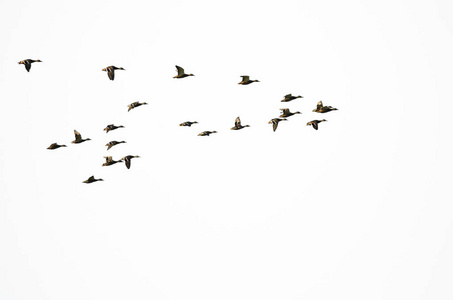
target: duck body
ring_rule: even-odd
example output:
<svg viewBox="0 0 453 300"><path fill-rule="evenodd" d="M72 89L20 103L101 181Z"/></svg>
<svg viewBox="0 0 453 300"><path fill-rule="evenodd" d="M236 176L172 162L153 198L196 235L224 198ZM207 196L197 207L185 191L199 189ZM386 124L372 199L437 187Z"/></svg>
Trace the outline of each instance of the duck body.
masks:
<svg viewBox="0 0 453 300"><path fill-rule="evenodd" d="M104 132L105 130L107 134L110 131L115 130L119 128L124 128L124 126L123 125L117 126L113 125L115 124L109 124L111 125L107 125L105 129L104 127Z"/></svg>
<svg viewBox="0 0 453 300"><path fill-rule="evenodd" d="M196 76L193 74L187 74L185 73L183 68L179 66L176 65L175 67L176 67L178 73L179 74L173 77L174 78L178 78L178 79L187 77L192 76Z"/></svg>
<svg viewBox="0 0 453 300"><path fill-rule="evenodd" d="M280 117L284 118L289 117L296 114L302 114L298 111L294 112L289 112L291 111L287 108L282 108L284 109L280 109L282 113L279 117Z"/></svg>
<svg viewBox="0 0 453 300"><path fill-rule="evenodd" d="M326 113L334 110L338 110L338 109L331 106L324 106L321 100L317 104L317 108L313 110L313 112L322 113Z"/></svg>
<svg viewBox="0 0 453 300"><path fill-rule="evenodd" d="M124 157L120 160L123 161L124 161L127 168L128 169L130 169L131 164L131 160L134 158L138 158L141 156L135 156L129 155Z"/></svg>
<svg viewBox="0 0 453 300"><path fill-rule="evenodd" d="M307 126L311 126L310 125L316 130L318 130L318 125L319 123L327 121L328 120L322 119L324 120L314 120L307 123Z"/></svg>
<svg viewBox="0 0 453 300"><path fill-rule="evenodd" d="M134 102L128 105L128 112L133 109L142 105L146 105L149 104L145 102L141 103L137 101L135 102Z"/></svg>
<svg viewBox="0 0 453 300"><path fill-rule="evenodd" d="M278 126L278 123L282 121L287 121L287 119L283 118L282 119L276 118L273 119L268 122L268 123L273 125L273 131L275 132Z"/></svg>
<svg viewBox="0 0 453 300"><path fill-rule="evenodd" d="M122 143L127 143L124 141L111 141L104 146L107 146L107 150L108 150L114 146Z"/></svg>
<svg viewBox="0 0 453 300"><path fill-rule="evenodd" d="M213 133L218 133L215 131L204 131L200 133L199 132L198 136L208 136Z"/></svg>
<svg viewBox="0 0 453 300"><path fill-rule="evenodd" d="M186 126L190 127L194 124L195 124L199 123L197 121L191 122L192 121L188 121L184 122L178 125L181 126Z"/></svg>
<svg viewBox="0 0 453 300"><path fill-rule="evenodd" d="M103 179L99 178L100 179L95 179L94 176L89 177L87 180L83 181L83 183L88 183L86 184L92 183L98 181L103 181Z"/></svg>
<svg viewBox="0 0 453 300"><path fill-rule="evenodd" d="M57 149L61 147L68 147L65 145L59 145L56 143L54 143L50 145L47 149L48 149L52 150Z"/></svg>
<svg viewBox="0 0 453 300"><path fill-rule="evenodd" d="M109 79L113 81L115 77L115 70L125 70L125 69L121 67L109 66L103 69L102 70L102 71L106 71L108 75Z"/></svg>
<svg viewBox="0 0 453 300"><path fill-rule="evenodd" d="M121 160L116 161L112 159L112 156L104 156L104 157L106 160L106 162L101 165L104 166L109 166L117 163L123 161Z"/></svg>
<svg viewBox="0 0 453 300"><path fill-rule="evenodd" d="M75 138L75 140L70 143L72 143L76 144L81 143L92 139L89 138L85 139L82 139L82 137L80 133L78 131L74 130Z"/></svg>
<svg viewBox="0 0 453 300"><path fill-rule="evenodd" d="M250 84L254 82L259 82L259 80L250 80L250 77L246 75L242 75L241 78L242 76L242 81L237 84L242 85L246 85Z"/></svg>
<svg viewBox="0 0 453 300"><path fill-rule="evenodd" d="M238 130L242 129L246 127L250 127L250 125L242 125L241 122L240 117L237 117L235 120L235 126L230 129L233 130Z"/></svg>
<svg viewBox="0 0 453 300"><path fill-rule="evenodd" d="M298 98L304 98L301 96L292 96L292 94L288 94L286 95L285 95L283 100L280 101L283 102L289 102Z"/></svg>
<svg viewBox="0 0 453 300"><path fill-rule="evenodd" d="M19 62L18 63L18 64L22 64L24 65L26 70L28 71L26 72L29 72L31 68L31 64L35 62L43 62L40 60L34 60L30 59L27 59L23 60Z"/></svg>

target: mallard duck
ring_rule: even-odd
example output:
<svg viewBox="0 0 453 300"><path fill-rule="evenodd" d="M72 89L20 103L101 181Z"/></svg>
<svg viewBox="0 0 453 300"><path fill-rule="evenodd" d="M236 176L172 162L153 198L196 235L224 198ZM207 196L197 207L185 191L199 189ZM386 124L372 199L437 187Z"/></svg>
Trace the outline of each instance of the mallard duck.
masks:
<svg viewBox="0 0 453 300"><path fill-rule="evenodd" d="M52 150L57 149L61 147L68 147L65 145L59 145L56 143L54 143L50 145L47 149L48 149Z"/></svg>
<svg viewBox="0 0 453 300"><path fill-rule="evenodd" d="M241 125L241 121L239 117L238 116L235 120L235 126L230 129L233 130L239 130L246 127L250 127L250 125Z"/></svg>
<svg viewBox="0 0 453 300"><path fill-rule="evenodd" d="M193 122L188 121L184 122L178 125L181 126L186 126L191 127L191 125L196 124L198 124L198 122L196 121Z"/></svg>
<svg viewBox="0 0 453 300"><path fill-rule="evenodd" d="M289 117L295 114L302 114L298 111L294 112L289 112L291 111L287 108L282 108L284 109L279 109L283 112L282 113L279 117L280 117L284 118Z"/></svg>
<svg viewBox="0 0 453 300"><path fill-rule="evenodd" d="M247 85L254 82L259 82L259 80L250 80L249 77L250 76L244 75L242 76L240 77L242 77L242 81L237 84L243 85Z"/></svg>
<svg viewBox="0 0 453 300"><path fill-rule="evenodd" d="M199 132L198 136L208 136L213 133L218 133L215 131L204 131L200 133Z"/></svg>
<svg viewBox="0 0 453 300"><path fill-rule="evenodd" d="M129 107L128 112L133 109L142 105L146 105L149 103L143 102L144 103L140 103L138 101L134 102L127 106Z"/></svg>
<svg viewBox="0 0 453 300"><path fill-rule="evenodd" d="M88 138L86 139L82 139L81 135L78 131L74 130L75 138L75 140L70 143L74 143L76 144L81 143L92 139Z"/></svg>
<svg viewBox="0 0 453 300"><path fill-rule="evenodd" d="M284 119L275 118L271 120L267 123L269 124L273 124L273 131L275 132L278 126L278 123L281 121L287 121L287 119L283 118Z"/></svg>
<svg viewBox="0 0 453 300"><path fill-rule="evenodd" d="M331 107L333 106L323 106L322 100L321 102L320 100L317 104L317 108L313 110L313 112L324 113L335 110L339 110L336 108Z"/></svg>
<svg viewBox="0 0 453 300"><path fill-rule="evenodd" d="M304 98L301 96L292 96L292 94L288 94L286 95L285 95L283 100L280 101L283 102L288 102L298 98Z"/></svg>
<svg viewBox="0 0 453 300"><path fill-rule="evenodd" d="M124 161L127 168L128 169L130 169L131 161L132 158L138 158L141 156L135 156L129 155L124 157L120 160L123 161Z"/></svg>
<svg viewBox="0 0 453 300"><path fill-rule="evenodd" d="M117 163L123 161L121 160L116 161L112 159L112 156L104 156L104 157L106 160L106 162L101 165L104 166L109 166Z"/></svg>
<svg viewBox="0 0 453 300"><path fill-rule="evenodd" d="M105 130L107 134L108 132L119 128L123 128L125 127L121 125L119 126L115 126L114 124L110 124L109 126L108 124L106 128L104 128L104 132Z"/></svg>
<svg viewBox="0 0 453 300"><path fill-rule="evenodd" d="M125 70L125 69L121 67L109 66L103 69L102 70L102 71L106 71L108 75L109 79L113 81L115 76L115 75L114 71L117 70Z"/></svg>
<svg viewBox="0 0 453 300"><path fill-rule="evenodd" d="M23 60L19 62L18 63L18 64L22 64L24 65L26 70L28 71L26 72L29 72L31 68L31 64L35 62L43 62L40 60L34 60L30 59L27 59Z"/></svg>
<svg viewBox="0 0 453 300"><path fill-rule="evenodd" d="M190 76L194 76L194 74L186 74L184 73L184 69L176 65L175 67L176 67L178 73L179 74L173 77L174 78L184 78Z"/></svg>
<svg viewBox="0 0 453 300"><path fill-rule="evenodd" d="M95 179L94 176L92 176L87 179L88 180L83 181L83 183L88 183L86 184L91 183L98 181L103 181L103 179Z"/></svg>
<svg viewBox="0 0 453 300"><path fill-rule="evenodd" d="M104 146L107 146L107 150L108 150L114 146L122 143L127 143L124 141L111 141Z"/></svg>
<svg viewBox="0 0 453 300"><path fill-rule="evenodd" d="M315 130L318 130L318 125L319 123L327 121L328 120L322 119L324 120L314 120L307 123L307 127L308 126L312 125Z"/></svg>

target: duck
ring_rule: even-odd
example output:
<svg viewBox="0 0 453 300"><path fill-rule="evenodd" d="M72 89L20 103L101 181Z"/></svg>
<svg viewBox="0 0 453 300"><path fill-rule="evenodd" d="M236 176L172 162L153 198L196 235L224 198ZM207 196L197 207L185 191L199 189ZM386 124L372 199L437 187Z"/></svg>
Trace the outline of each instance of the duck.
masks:
<svg viewBox="0 0 453 300"><path fill-rule="evenodd" d="M76 144L81 143L92 139L89 138L85 139L82 139L82 137L80 133L78 131L74 130L75 138L75 140L70 143L74 143Z"/></svg>
<svg viewBox="0 0 453 300"><path fill-rule="evenodd" d="M200 133L199 132L198 136L208 136L213 133L217 133L217 131L204 131Z"/></svg>
<svg viewBox="0 0 453 300"><path fill-rule="evenodd" d="M109 126L108 124L106 128L104 128L104 132L105 130L107 134L110 131L115 130L119 128L124 128L124 126L123 125L117 126L113 125L115 124L110 124Z"/></svg>
<svg viewBox="0 0 453 300"><path fill-rule="evenodd" d="M245 75L240 76L242 77L242 81L237 84L243 85L247 85L254 82L259 82L259 80L251 80L250 81L249 76Z"/></svg>
<svg viewBox="0 0 453 300"><path fill-rule="evenodd" d="M107 150L108 150L114 146L122 143L127 143L124 141L111 141L104 146L107 146Z"/></svg>
<svg viewBox="0 0 453 300"><path fill-rule="evenodd" d="M114 71L117 70L125 70L125 69L121 67L109 66L103 69L102 70L102 71L106 71L108 75L109 79L113 81L115 76L115 75Z"/></svg>
<svg viewBox="0 0 453 300"><path fill-rule="evenodd" d="M313 112L324 113L326 113L330 111L337 110L339 109L335 108L331 107L333 106L323 106L322 100L317 103L317 108L313 110Z"/></svg>
<svg viewBox="0 0 453 300"><path fill-rule="evenodd" d="M288 102L294 100L298 98L303 98L303 97L299 95L300 96L292 96L292 94L289 94L285 95L283 100L280 101L283 102Z"/></svg>
<svg viewBox="0 0 453 300"><path fill-rule="evenodd" d="M135 102L134 102L128 105L129 109L128 108L128 112L133 109L142 105L146 105L149 104L145 102L141 103L137 101Z"/></svg>
<svg viewBox="0 0 453 300"><path fill-rule="evenodd" d="M318 125L319 123L327 121L328 120L322 119L324 120L314 120L307 123L307 126L311 126L309 125L314 126L312 127L316 130L318 130Z"/></svg>
<svg viewBox="0 0 453 300"><path fill-rule="evenodd" d="M34 60L30 59L27 59L23 60L19 62L18 63L18 64L22 64L24 65L26 70L28 71L26 72L29 72L31 68L31 64L35 62L43 62L40 60Z"/></svg>
<svg viewBox="0 0 453 300"><path fill-rule="evenodd" d="M109 166L117 163L123 161L121 160L116 161L112 159L112 156L104 156L104 157L106 160L106 162L101 165L104 166Z"/></svg>
<svg viewBox="0 0 453 300"><path fill-rule="evenodd" d="M241 122L240 117L237 117L235 120L235 126L230 129L233 130L239 130L246 127L250 127L250 125L241 125Z"/></svg>
<svg viewBox="0 0 453 300"><path fill-rule="evenodd" d="M185 73L183 68L179 66L176 65L175 67L176 67L178 73L179 74L173 77L174 78L184 78L190 76L196 76L193 74L187 74Z"/></svg>
<svg viewBox="0 0 453 300"><path fill-rule="evenodd" d="M128 169L130 169L131 163L131 159L134 158L140 158L140 156L135 156L129 155L124 157L120 160L123 161L124 161L127 168Z"/></svg>
<svg viewBox="0 0 453 300"><path fill-rule="evenodd" d="M275 132L278 126L278 123L281 121L287 121L287 119L285 118L279 119L281 118L275 118L271 120L267 123L269 124L273 124L273 131Z"/></svg>
<svg viewBox="0 0 453 300"><path fill-rule="evenodd" d="M88 183L86 184L92 183L98 181L103 181L103 179L99 178L100 179L95 179L94 176L89 177L87 180L83 181L83 183Z"/></svg>
<svg viewBox="0 0 453 300"><path fill-rule="evenodd" d="M198 122L196 121L190 122L192 121L188 121L184 122L178 125L181 126L185 126L192 127L190 126L194 124L198 124Z"/></svg>
<svg viewBox="0 0 453 300"><path fill-rule="evenodd" d="M56 143L54 143L50 145L47 149L48 149L52 150L57 149L61 147L68 147L65 145L59 145Z"/></svg>
<svg viewBox="0 0 453 300"><path fill-rule="evenodd" d="M282 108L284 109L280 109L282 114L278 117L280 117L284 118L289 117L296 114L300 114L302 113L298 111L294 112L289 112L291 111L287 108Z"/></svg>

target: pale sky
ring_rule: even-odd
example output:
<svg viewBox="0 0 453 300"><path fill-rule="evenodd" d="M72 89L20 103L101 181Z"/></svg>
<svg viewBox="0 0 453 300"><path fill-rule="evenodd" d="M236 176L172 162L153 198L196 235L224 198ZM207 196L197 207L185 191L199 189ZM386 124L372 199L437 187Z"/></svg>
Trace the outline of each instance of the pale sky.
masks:
<svg viewBox="0 0 453 300"><path fill-rule="evenodd" d="M453 275L452 133L453 31L453 5L448 1L307 1L49 1L0 1L0 200L0 299L10 300L150 300L193 300L392 299L453 299ZM278 116L280 107L303 112L281 123L275 133L268 121ZM139 154L128 171L123 163L102 168L105 154L116 158ZM319 100L340 110L324 114L312 112ZM102 68L112 65L125 68L111 82ZM33 65L29 73L17 62L30 58L44 61ZM175 65L181 66L195 77L175 79ZM237 85L242 74L261 81L247 86ZM92 141L74 145L74 128ZM326 119L317 132L305 124L313 119ZM231 131L237 116L251 128ZM283 104L283 96L290 93L305 97ZM104 145L111 140L128 141L107 151ZM106 134L103 128L112 123L126 127ZM127 112L127 105L135 101L150 103ZM45 149L53 142L69 146L52 151ZM91 174L105 181L82 184ZM177 126L184 121L199 121L190 128ZM219 131L208 137L196 136L204 130Z"/></svg>

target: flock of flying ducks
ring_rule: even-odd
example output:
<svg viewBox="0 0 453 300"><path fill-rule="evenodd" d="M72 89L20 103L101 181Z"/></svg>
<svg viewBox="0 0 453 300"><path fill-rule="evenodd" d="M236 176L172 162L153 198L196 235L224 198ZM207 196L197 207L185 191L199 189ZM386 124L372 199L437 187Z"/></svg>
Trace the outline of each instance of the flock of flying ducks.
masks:
<svg viewBox="0 0 453 300"><path fill-rule="evenodd" d="M273 131L276 132L279 122L283 121L287 121L287 118L296 114L302 114L298 111L292 112L287 108L282 108L280 116L269 121L268 123L273 125ZM106 162L101 166L109 166L123 161L129 170L132 158L139 158L139 156L128 155L117 161L112 159L112 156L104 156ZM331 106L324 106L322 101L318 101L316 109L312 112L325 113L338 109ZM114 80L116 70L126 70L121 67L109 66L101 70L107 72L109 80ZM26 59L19 62L19 64L23 64L28 73L30 71L32 63L41 62L41 60ZM176 66L177 71L177 75L173 77L179 79L195 75L193 74L186 74L183 68ZM89 138L83 139L81 135L78 131L74 130L75 140L70 143L78 144L90 140ZM259 82L259 80L251 80L249 76L244 75L238 84L243 85L248 85L255 82ZM238 116L235 120L235 125L230 130L238 130L251 126L249 125L242 125L240 118ZM320 120L313 120L307 123L307 126L311 126L316 130L318 130L319 123L327 121L324 119ZM289 102L298 98L304 98L301 96L294 96L291 94L286 94L281 102ZM141 103L137 101L128 105L128 112L133 109L143 105L149 104L145 102ZM125 127L121 125L117 126L110 124L103 129L107 132ZM124 141L111 141L106 144L108 150L117 145L123 143L127 143ZM52 143L47 149L54 150L63 147L68 147L65 145L60 145L56 143ZM178 125L191 127L194 124L198 124L198 121L187 121ZM93 175L82 183L92 183L98 181L103 181L103 179L95 179ZM203 131L197 135L200 136L209 136L210 134L217 133L217 131Z"/></svg>

